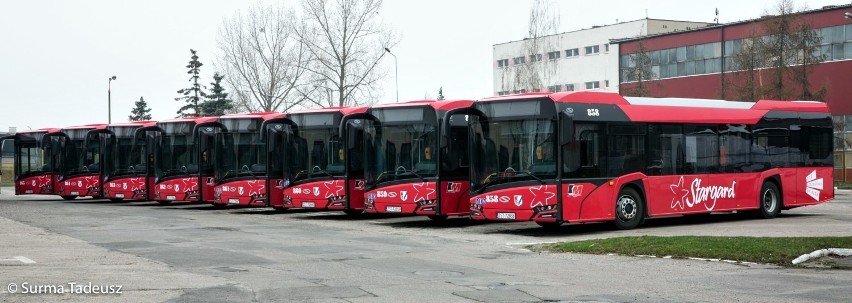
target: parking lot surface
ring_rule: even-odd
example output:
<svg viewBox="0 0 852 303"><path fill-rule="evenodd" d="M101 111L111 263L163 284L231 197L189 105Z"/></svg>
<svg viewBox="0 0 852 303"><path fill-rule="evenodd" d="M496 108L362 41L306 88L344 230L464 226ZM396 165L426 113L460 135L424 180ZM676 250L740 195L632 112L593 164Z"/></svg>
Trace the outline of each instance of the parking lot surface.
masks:
<svg viewBox="0 0 852 303"><path fill-rule="evenodd" d="M540 228L532 222L489 223L457 218L435 223L425 217L364 215L355 217L336 212L291 211L282 213L262 208L218 209L205 204L179 204L163 206L153 202L115 202L85 199L66 201L50 196L12 196L12 188L3 188L0 204L0 301L17 302L111 302L115 301L238 302L288 301L299 302L532 302L844 302L852 298L852 271L808 269L691 260L572 254L538 254L523 249L524 244L634 235L830 236L852 236L852 192L838 192L837 200L820 205L793 209L772 220L757 220L734 214L648 220L644 226L631 231L614 231L606 224L569 225L553 231ZM78 285L121 286L121 294L21 294L23 284L30 288L48 285ZM14 293L10 292L9 283L18 286Z"/></svg>

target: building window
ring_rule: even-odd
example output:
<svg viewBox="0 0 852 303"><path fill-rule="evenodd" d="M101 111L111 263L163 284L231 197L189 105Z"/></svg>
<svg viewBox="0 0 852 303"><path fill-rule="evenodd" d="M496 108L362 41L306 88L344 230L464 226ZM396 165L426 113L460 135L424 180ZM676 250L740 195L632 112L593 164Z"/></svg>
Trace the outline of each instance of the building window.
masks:
<svg viewBox="0 0 852 303"><path fill-rule="evenodd" d="M548 59L551 60L555 60L560 58L560 53L559 51L556 51L552 52L548 52Z"/></svg>
<svg viewBox="0 0 852 303"><path fill-rule="evenodd" d="M604 85L605 87L609 87L609 80L604 80Z"/></svg>
<svg viewBox="0 0 852 303"><path fill-rule="evenodd" d="M579 56L579 49L577 48L573 48L575 49L571 49L565 50L565 54L566 58Z"/></svg>
<svg viewBox="0 0 852 303"><path fill-rule="evenodd" d="M585 53L586 55L595 54L599 53L600 51L599 45L595 45L593 46L589 46L585 47Z"/></svg>
<svg viewBox="0 0 852 303"><path fill-rule="evenodd" d="M566 91L574 91L575 89L575 88L574 84L566 84L565 87L566 87Z"/></svg>
<svg viewBox="0 0 852 303"><path fill-rule="evenodd" d="M591 89L596 89L600 88L600 82L598 81L594 81L590 82L586 82L585 85L586 89L590 90Z"/></svg>
<svg viewBox="0 0 852 303"><path fill-rule="evenodd" d="M521 64L525 64L526 62L526 57L520 56L522 57L517 57L513 58L513 64L517 65Z"/></svg>
<svg viewBox="0 0 852 303"><path fill-rule="evenodd" d="M609 52L609 44L604 44L604 52L607 53Z"/></svg>
<svg viewBox="0 0 852 303"><path fill-rule="evenodd" d="M513 90L513 94L520 94L525 93L528 91L525 89L515 89L517 90Z"/></svg>
<svg viewBox="0 0 852 303"><path fill-rule="evenodd" d="M508 59L499 59L501 60L497 60L497 67L500 68L508 67L509 64Z"/></svg>
<svg viewBox="0 0 852 303"><path fill-rule="evenodd" d="M550 92L560 92L561 90L561 85L554 85L552 86L548 86L547 89Z"/></svg>
<svg viewBox="0 0 852 303"><path fill-rule="evenodd" d="M529 56L531 64L532 63L537 62L542 60L542 54L534 54Z"/></svg>

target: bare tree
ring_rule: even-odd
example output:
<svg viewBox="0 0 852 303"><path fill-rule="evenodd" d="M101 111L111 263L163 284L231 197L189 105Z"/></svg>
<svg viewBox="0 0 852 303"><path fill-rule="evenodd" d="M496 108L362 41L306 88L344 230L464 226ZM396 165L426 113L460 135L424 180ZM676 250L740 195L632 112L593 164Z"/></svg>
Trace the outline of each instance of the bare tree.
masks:
<svg viewBox="0 0 852 303"><path fill-rule="evenodd" d="M743 101L755 102L762 97L761 80L758 70L762 64L758 42L761 38L753 31L748 38L742 39L740 43L736 44L731 55L730 65L725 68L732 71L725 76L724 81L726 90L730 91L738 100Z"/></svg>
<svg viewBox="0 0 852 303"><path fill-rule="evenodd" d="M222 69L238 111L285 111L297 105L304 100L298 86L303 85L309 56L307 49L297 38L295 27L300 25L292 9L287 9L279 4L265 7L256 5L244 13L238 11L233 17L225 19L219 30L217 42L221 53L217 66Z"/></svg>
<svg viewBox="0 0 852 303"><path fill-rule="evenodd" d="M308 102L321 106L346 106L372 103L379 92L381 81L387 74L380 67L381 60L386 54L386 49L391 49L399 42L393 32L378 21L378 14L382 6L382 0L302 0L305 25L297 30L298 35L310 56L310 60L306 66L310 76L305 85L300 90Z"/></svg>
<svg viewBox="0 0 852 303"><path fill-rule="evenodd" d="M560 23L559 9L553 0L532 0L528 24L528 33L523 42L521 53L517 54L513 59L510 66L500 70L502 90L511 91L522 89L533 91L541 90L557 69L557 59L563 55L556 42L553 36L557 33Z"/></svg>
<svg viewBox="0 0 852 303"><path fill-rule="evenodd" d="M651 83L650 81L658 78L658 75L654 72L652 67L653 63L646 45L644 41L640 41L637 52L629 55L627 65L624 69L624 78L627 81L635 81L635 84L629 85L622 85L621 94L628 96L646 97L651 95L649 87Z"/></svg>
<svg viewBox="0 0 852 303"><path fill-rule="evenodd" d="M763 66L767 68L770 75L767 80L768 84L763 87L763 96L778 100L789 100L795 98L812 98L817 96L810 91L809 77L815 64L823 61L822 56L816 52L821 42L820 36L814 31L811 23L795 10L793 0L779 0L772 11L766 12L766 16L762 22L763 36L757 41L758 51L761 55ZM825 92L824 88L816 94L824 96ZM792 81L787 81L788 77Z"/></svg>

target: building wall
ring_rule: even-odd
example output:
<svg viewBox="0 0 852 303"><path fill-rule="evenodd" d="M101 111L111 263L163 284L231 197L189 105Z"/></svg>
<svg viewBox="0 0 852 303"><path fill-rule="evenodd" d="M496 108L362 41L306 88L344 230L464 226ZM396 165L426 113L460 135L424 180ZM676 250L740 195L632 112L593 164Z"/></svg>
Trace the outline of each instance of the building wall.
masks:
<svg viewBox="0 0 852 303"><path fill-rule="evenodd" d="M566 91L569 84L573 84L575 90L586 90L586 83L598 81L599 85L598 90L618 91L618 44L610 44L610 40L614 39L639 36L647 32L652 34L684 30L706 26L707 23L649 19L644 19L610 25L596 27L539 38L542 45L548 45L541 51L542 61L530 63L530 54L526 51L525 40L497 44L493 46L493 91L495 95L524 92L539 90L544 91L553 86L558 86L558 91ZM523 84L518 85L515 76L519 67L514 61L515 57L524 57L525 62L519 64L537 64L539 69L550 69L553 73L544 73L542 87L528 87ZM599 53L587 54L585 47L598 45ZM578 56L566 56L566 50L578 49ZM548 58L548 52L559 52L559 58L552 60ZM501 67L497 60L507 60L508 66Z"/></svg>

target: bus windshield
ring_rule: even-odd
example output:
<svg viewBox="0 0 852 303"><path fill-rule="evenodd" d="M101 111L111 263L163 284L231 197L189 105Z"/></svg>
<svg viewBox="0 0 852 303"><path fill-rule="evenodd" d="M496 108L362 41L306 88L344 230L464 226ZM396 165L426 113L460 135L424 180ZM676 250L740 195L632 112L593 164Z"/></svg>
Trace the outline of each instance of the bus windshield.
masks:
<svg viewBox="0 0 852 303"><path fill-rule="evenodd" d="M197 148L193 141L192 131L195 124L190 122L184 123L171 123L160 125L162 132L159 138L159 148L156 149L156 175L161 178L179 175L186 175L198 173L198 160L196 156Z"/></svg>
<svg viewBox="0 0 852 303"><path fill-rule="evenodd" d="M216 134L216 149L214 153L216 158L215 175L220 182L231 178L248 176L258 178L266 175L266 146L259 131L252 131L250 132L225 132Z"/></svg>
<svg viewBox="0 0 852 303"><path fill-rule="evenodd" d="M554 133L556 122L548 119L532 119L493 121L486 123L479 123L477 118L472 117L471 131L472 145L472 154L477 156L471 157L471 191L478 191L489 185L515 181L522 181L552 179L556 177L555 137Z"/></svg>
<svg viewBox="0 0 852 303"><path fill-rule="evenodd" d="M26 175L35 173L52 172L52 167L51 162L52 158L51 145L42 146L42 139L45 133L35 133L33 134L19 134L14 146L15 150L15 159L16 173L19 175Z"/></svg>
<svg viewBox="0 0 852 303"><path fill-rule="evenodd" d="M344 152L343 145L338 136L338 129L335 127L320 127L318 128L312 128L302 129L298 132L291 135L288 139L286 152L285 156L287 163L285 170L285 175L292 179L293 182L314 178L331 177L340 177L345 175L344 156Z"/></svg>
<svg viewBox="0 0 852 303"><path fill-rule="evenodd" d="M435 124L425 123L414 123L410 124L399 124L383 125L379 127L368 127L367 131L369 134L366 140L371 140L372 144L367 144L372 151L367 151L368 169L365 173L365 179L368 184L373 185L383 182L417 178L425 181L425 178L437 177L436 155L437 149L437 130Z"/></svg>
<svg viewBox="0 0 852 303"><path fill-rule="evenodd" d="M63 131L70 137L66 140L64 149L65 157L65 162L63 166L63 170L66 175L71 176L80 174L99 173L100 169L100 135L96 134L88 136L89 129L75 129Z"/></svg>
<svg viewBox="0 0 852 303"><path fill-rule="evenodd" d="M112 145L110 145L111 167L108 173L113 176L130 175L145 175L147 162L145 154L146 143L144 138L124 137L117 137Z"/></svg>

